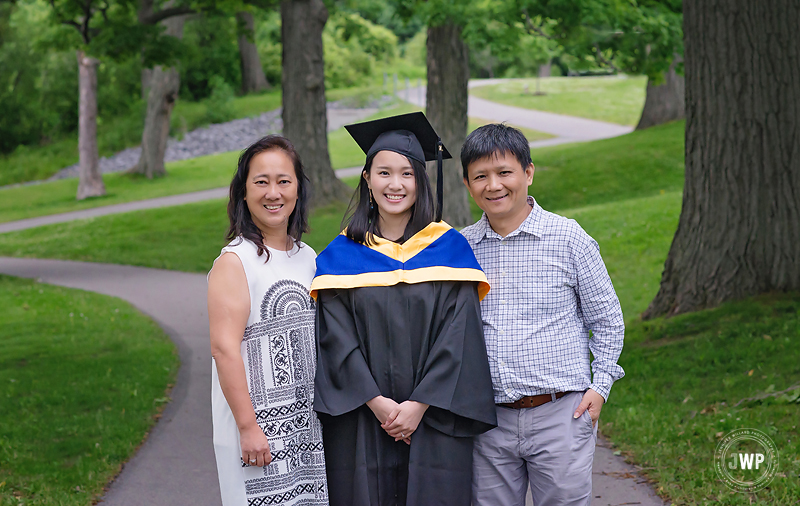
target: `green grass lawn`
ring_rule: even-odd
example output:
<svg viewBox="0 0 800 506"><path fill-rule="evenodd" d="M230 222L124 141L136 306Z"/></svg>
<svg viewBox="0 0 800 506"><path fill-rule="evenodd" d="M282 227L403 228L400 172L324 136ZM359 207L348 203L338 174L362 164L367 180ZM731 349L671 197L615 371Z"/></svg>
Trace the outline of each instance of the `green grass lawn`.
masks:
<svg viewBox="0 0 800 506"><path fill-rule="evenodd" d="M555 146L532 150L532 159L536 168L531 192L543 207L553 210L581 207L606 202L618 201L682 190L684 182L684 134L685 122L679 121L614 138L587 143Z"/></svg>
<svg viewBox="0 0 800 506"><path fill-rule="evenodd" d="M141 443L167 399L166 390L175 377L178 361L174 346L158 326L127 303L118 299L79 290L57 287L0 275L0 396L3 400L0 412L0 505L91 505Z"/></svg>
<svg viewBox="0 0 800 506"><path fill-rule="evenodd" d="M558 77L542 78L540 86L544 95L535 95L536 87L536 79L522 79L510 81L495 85L471 88L470 93L477 97L518 107L581 117L625 125L635 126L638 122L644 103L647 78L643 76L622 76L605 77Z"/></svg>
<svg viewBox="0 0 800 506"><path fill-rule="evenodd" d="M762 401L737 403L771 391L781 391L800 383L800 293L759 297L673 318L629 324L620 363L627 375L613 386L608 406L603 410L600 428L623 454L642 467L661 495L668 497L677 505L723 504L730 505L768 504L778 506L795 505L800 501L800 404L790 396L768 398ZM713 467L715 446L726 433L738 428L754 428L766 433L776 444L779 454L779 473L767 488L752 495L730 492L719 479Z"/></svg>
<svg viewBox="0 0 800 506"><path fill-rule="evenodd" d="M0 235L0 255L46 258L70 258L83 261L104 262L195 272L207 272L225 244L224 237L228 224L225 200L219 199L198 203L108 216L59 224ZM341 204L315 211L310 221L312 233L302 239L319 252L336 236L345 207Z"/></svg>

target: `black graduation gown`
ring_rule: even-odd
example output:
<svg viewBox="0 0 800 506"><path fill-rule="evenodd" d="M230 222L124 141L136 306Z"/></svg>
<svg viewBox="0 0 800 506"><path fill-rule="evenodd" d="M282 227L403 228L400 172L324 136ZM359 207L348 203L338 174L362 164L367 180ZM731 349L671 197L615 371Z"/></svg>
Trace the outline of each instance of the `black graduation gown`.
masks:
<svg viewBox="0 0 800 506"><path fill-rule="evenodd" d="M438 282L402 283L393 286L319 290L317 304L317 338L318 356L314 406L322 423L330 502L331 506L471 505L471 493L473 437L496 426L496 413L481 320L478 294L475 282ZM365 403L379 394L399 402L411 399L430 405L408 445L389 436Z"/></svg>

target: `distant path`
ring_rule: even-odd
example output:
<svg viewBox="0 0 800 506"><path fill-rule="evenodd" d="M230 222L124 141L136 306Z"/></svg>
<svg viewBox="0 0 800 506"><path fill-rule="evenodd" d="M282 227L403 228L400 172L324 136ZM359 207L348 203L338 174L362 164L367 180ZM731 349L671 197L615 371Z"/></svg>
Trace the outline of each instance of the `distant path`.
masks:
<svg viewBox="0 0 800 506"><path fill-rule="evenodd" d="M162 417L151 432L143 445L125 466L119 477L111 484L101 504L109 506L141 506L168 505L219 506L220 500L211 432L211 411L210 406L211 370L206 303L207 283L204 275L120 265L0 257L0 273L16 276L39 279L45 283L92 291L121 298L131 303L159 323L177 345L181 364L176 383ZM594 462L592 506L623 505L659 506L663 504L637 474L636 470L606 448L601 441L596 450Z"/></svg>
<svg viewBox="0 0 800 506"><path fill-rule="evenodd" d="M229 187L225 186L211 189L130 202L97 207L89 209L43 216L7 222L0 224L0 234L22 230L47 225L128 212L172 206L223 198L228 196ZM359 174L363 168L355 167L336 171L337 176L341 178Z"/></svg>
<svg viewBox="0 0 800 506"><path fill-rule="evenodd" d="M510 106L471 96L468 100L468 116L499 122L506 122L514 126L524 127L554 135L554 138L530 142L530 146L534 148L569 143L591 141L619 136L632 132L633 127L576 117ZM425 107L426 86L422 86L396 92L398 97L420 107ZM507 81L506 79L487 79L469 81L469 88L492 85Z"/></svg>

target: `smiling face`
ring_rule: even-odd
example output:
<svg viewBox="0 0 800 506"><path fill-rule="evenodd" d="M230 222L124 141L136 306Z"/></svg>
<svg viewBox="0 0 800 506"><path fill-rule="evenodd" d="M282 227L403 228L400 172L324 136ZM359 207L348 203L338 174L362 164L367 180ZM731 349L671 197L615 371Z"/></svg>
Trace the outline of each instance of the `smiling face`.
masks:
<svg viewBox="0 0 800 506"><path fill-rule="evenodd" d="M289 155L280 149L272 149L255 155L251 160L245 189L245 200L252 219L263 235L279 235L287 233L289 218L294 210L298 200L298 183L293 163Z"/></svg>
<svg viewBox="0 0 800 506"><path fill-rule="evenodd" d="M534 171L533 163L524 169L516 158L511 153L495 153L495 155L475 161L469 164L467 172L468 176L464 181L471 195L479 207L486 213L487 217L494 228L495 222L518 222L509 232L514 230L527 216L530 211L530 207L527 203L528 188L532 183Z"/></svg>
<svg viewBox="0 0 800 506"><path fill-rule="evenodd" d="M396 220L402 217L407 221L411 214L411 208L415 204L417 194L414 170L408 158L393 151L379 151L374 157L369 172L364 172L363 176L372 192L375 203L383 220Z"/></svg>

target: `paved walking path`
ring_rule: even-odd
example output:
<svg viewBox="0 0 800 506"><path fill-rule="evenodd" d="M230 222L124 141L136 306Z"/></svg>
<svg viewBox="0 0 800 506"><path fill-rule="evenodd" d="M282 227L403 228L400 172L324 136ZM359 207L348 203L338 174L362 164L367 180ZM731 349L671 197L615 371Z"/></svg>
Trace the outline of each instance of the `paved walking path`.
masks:
<svg viewBox="0 0 800 506"><path fill-rule="evenodd" d="M45 283L92 291L121 298L133 304L163 327L178 347L181 364L176 383L162 417L134 457L125 465L121 474L111 485L101 504L111 506L150 506L178 504L190 504L194 506L219 506L220 502L211 433L210 393L211 383L206 297L207 283L204 275L120 265L0 257L0 273L38 279ZM636 470L600 443L595 453L592 506L623 505L662 506L661 502L636 474Z"/></svg>

